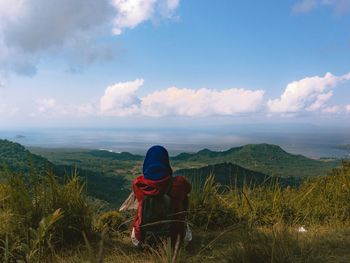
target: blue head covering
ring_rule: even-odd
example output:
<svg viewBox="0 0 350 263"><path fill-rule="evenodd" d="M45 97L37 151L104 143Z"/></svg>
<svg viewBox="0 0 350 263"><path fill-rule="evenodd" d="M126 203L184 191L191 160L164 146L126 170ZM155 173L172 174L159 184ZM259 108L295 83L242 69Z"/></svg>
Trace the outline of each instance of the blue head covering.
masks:
<svg viewBox="0 0 350 263"><path fill-rule="evenodd" d="M164 147L160 146L152 146L147 152L143 165L143 174L145 179L154 180L158 180L168 176L172 176L172 170L170 166L169 159L169 155L167 151Z"/></svg>

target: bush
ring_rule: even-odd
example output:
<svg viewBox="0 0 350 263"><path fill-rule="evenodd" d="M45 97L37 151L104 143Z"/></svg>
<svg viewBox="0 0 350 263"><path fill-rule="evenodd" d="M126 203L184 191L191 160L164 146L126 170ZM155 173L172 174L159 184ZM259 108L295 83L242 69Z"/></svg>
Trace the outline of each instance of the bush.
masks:
<svg viewBox="0 0 350 263"><path fill-rule="evenodd" d="M190 195L190 199L189 220L192 224L198 227L206 229L223 229L234 224L238 222L237 214L235 212L225 201L224 197L219 192L220 185L216 183L214 176L209 176L204 183L197 181L192 181L192 191Z"/></svg>
<svg viewBox="0 0 350 263"><path fill-rule="evenodd" d="M202 228L218 229L224 228L237 222L245 222L253 226L272 226L279 222L288 225L305 225L349 222L350 216L350 162L343 162L342 166L338 169L334 169L330 176L313 178L302 183L298 188L282 187L275 181L269 185L250 186L244 185L243 188L232 188L227 191L219 192L220 186L216 183L213 175L208 177L202 184L199 180L193 182L193 190L191 194L189 219L193 224Z"/></svg>
<svg viewBox="0 0 350 263"><path fill-rule="evenodd" d="M124 231L128 229L128 225L126 223L126 218L120 213L116 211L109 211L103 213L98 217L97 224L97 228L100 230L107 228L109 232L110 231L115 233Z"/></svg>
<svg viewBox="0 0 350 263"><path fill-rule="evenodd" d="M78 175L73 175L67 178L61 185L52 173L49 173L42 178L32 173L30 177L21 175L8 175L4 183L0 185L0 258L5 255L13 260L21 259L28 261L28 257L32 257L39 261L49 249L60 247L83 241L83 232L90 236L93 232L92 223L92 218L93 212L85 194L85 186L79 179Z"/></svg>

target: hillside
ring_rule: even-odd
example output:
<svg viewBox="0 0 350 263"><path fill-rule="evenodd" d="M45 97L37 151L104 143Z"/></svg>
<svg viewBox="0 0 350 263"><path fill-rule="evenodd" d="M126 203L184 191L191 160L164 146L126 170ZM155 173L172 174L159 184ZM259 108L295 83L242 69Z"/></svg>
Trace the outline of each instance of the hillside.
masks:
<svg viewBox="0 0 350 263"><path fill-rule="evenodd" d="M92 171L88 169L76 168L74 166L63 164L55 164L43 157L32 153L23 146L22 145L5 140L0 140L0 178L3 176L4 172L13 173L28 174L33 167L35 172L42 176L47 172L51 170L54 174L62 179L66 176L72 174L76 171L78 175L86 181L88 194L94 197L117 205L121 203L128 194L129 191L126 180L121 176L108 176L108 175L98 171Z"/></svg>
<svg viewBox="0 0 350 263"><path fill-rule="evenodd" d="M219 183L224 186L234 186L239 188L243 187L244 184L249 185L259 185L271 183L276 178L281 185L297 185L301 181L294 177L289 178L273 177L273 179L269 176L265 174L247 169L235 164L229 163L220 163L222 164L209 165L201 168L183 169L178 170L174 173L177 175L182 175L187 177L191 179L191 181L198 180L203 182L211 175L215 175L215 181Z"/></svg>
<svg viewBox="0 0 350 263"><path fill-rule="evenodd" d="M226 151L218 152L205 149L193 154L184 153L172 158L172 163L181 169L194 167L199 168L204 164L209 165L227 162L236 164L245 168L272 176L289 177L310 177L321 175L323 176L328 174L332 168L338 166L339 162L337 161L324 161L311 159L301 155L296 155L288 153L280 147L276 145L264 144L250 144L244 146L232 148Z"/></svg>
<svg viewBox="0 0 350 263"><path fill-rule="evenodd" d="M174 262L178 263L191 262L245 262L249 263L264 262L286 263L291 262L350 262L349 191L344 191L344 185L350 185L350 163L343 162L342 167L333 171L331 176L319 177L304 181L300 187L295 189L256 185L251 188L240 189L235 187L223 191L211 178L193 188L190 195L188 212L186 220L192 228L193 241L181 247L175 261L171 261L174 255L171 244L166 242L154 249L139 249L134 247L131 241L129 224L133 218L133 213L122 213L115 211L99 211L89 200L85 192L80 191L81 185L75 178L60 185L54 177L23 188L25 183L22 177L15 176L0 184L0 216L1 220L0 235L0 243L5 244L0 251L0 258L5 262L131 262Z"/></svg>
<svg viewBox="0 0 350 263"><path fill-rule="evenodd" d="M339 166L339 161L335 160L314 160L301 155L297 155L291 154L285 151L279 146L267 144L252 144L233 148L226 151L212 151L208 149L204 149L196 153L182 153L170 159L174 170L200 168L209 165L213 165L223 163L231 163L236 164L244 168L271 176L288 177L311 177L321 175L326 175L335 167ZM101 150L73 149L58 149L30 148L31 151L46 158L55 164L64 165L72 165L80 168L102 173L111 176L121 175L130 180L140 174L143 160L143 156L131 154L126 152L118 153Z"/></svg>
<svg viewBox="0 0 350 263"><path fill-rule="evenodd" d="M30 163L34 164L33 165L39 173L43 173L46 167L51 165L48 160L40 156L31 154L25 147L17 143L13 143L9 141L5 140L0 140L0 173L6 170L17 173L28 173L30 170Z"/></svg>
<svg viewBox="0 0 350 263"><path fill-rule="evenodd" d="M142 164L143 157L139 155L134 155L127 152L117 153L104 150L71 149L39 148L29 148L34 153L46 158L57 165L72 165L79 168L86 169L107 175L108 176L123 176L128 179L132 180L136 176L140 174L140 168Z"/></svg>

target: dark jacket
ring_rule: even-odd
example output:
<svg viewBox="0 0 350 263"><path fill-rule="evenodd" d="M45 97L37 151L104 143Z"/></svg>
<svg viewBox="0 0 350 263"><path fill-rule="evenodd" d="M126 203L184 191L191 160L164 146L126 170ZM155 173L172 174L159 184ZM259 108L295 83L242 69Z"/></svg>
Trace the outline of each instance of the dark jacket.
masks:
<svg viewBox="0 0 350 263"><path fill-rule="evenodd" d="M191 190L191 186L189 182L182 176L176 176L173 181L171 191L170 189L169 196L171 197L174 210L175 214L173 219L174 221L171 232L171 237L172 241L176 240L177 235L180 234L181 238L183 239L185 232L185 224L186 214L188 203L188 195ZM170 175L159 180L152 180L146 179L143 175L136 178L133 182L133 190L138 201L138 208L132 225L135 231L135 235L136 239L140 241L140 226L142 223L142 202L145 195L154 195L163 194L168 184L171 177Z"/></svg>

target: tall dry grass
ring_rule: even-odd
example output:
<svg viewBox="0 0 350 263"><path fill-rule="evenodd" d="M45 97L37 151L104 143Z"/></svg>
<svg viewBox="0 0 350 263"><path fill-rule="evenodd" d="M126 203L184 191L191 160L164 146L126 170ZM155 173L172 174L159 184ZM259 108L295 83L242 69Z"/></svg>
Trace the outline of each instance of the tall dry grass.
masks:
<svg viewBox="0 0 350 263"><path fill-rule="evenodd" d="M330 176L316 178L306 181L298 188L282 187L276 182L261 186L244 185L243 188L233 187L222 187L215 182L215 174L204 180L199 178L192 182L193 188L190 198L188 220L194 232L194 241L186 249L182 248L176 262L350 262L350 253L347 248L350 244L349 234L350 218L350 164L345 161L340 169L335 169ZM165 242L159 249L152 251L140 251L132 247L128 236L129 232L124 223L130 220L116 212L107 212L95 220L97 210L90 204L86 195L84 183L80 181L77 175L70 176L62 183L51 173L39 178L33 171L30 177L11 175L0 185L0 257L3 262L91 262L171 262L173 254L171 247ZM296 230L302 225L309 231L301 234ZM96 241L92 237L99 230L101 238ZM318 229L325 229L324 233Z"/></svg>
<svg viewBox="0 0 350 263"><path fill-rule="evenodd" d="M87 200L84 183L80 181L78 176L74 175L67 177L64 183L59 183L58 179L50 172L45 177L39 177L33 172L30 177L16 174L7 176L6 180L0 184L0 258L3 258L5 262L23 261L24 262L39 262L49 254L54 254L57 249L76 244L83 240L83 232L90 236L93 231L92 218L93 220L93 211Z"/></svg>

